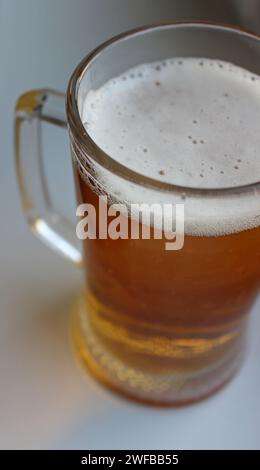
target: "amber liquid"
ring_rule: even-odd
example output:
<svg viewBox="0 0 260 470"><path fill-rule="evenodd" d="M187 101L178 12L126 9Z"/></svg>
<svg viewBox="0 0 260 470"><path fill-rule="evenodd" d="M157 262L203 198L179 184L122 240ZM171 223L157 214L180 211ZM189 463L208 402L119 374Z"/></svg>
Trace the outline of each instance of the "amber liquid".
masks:
<svg viewBox="0 0 260 470"><path fill-rule="evenodd" d="M176 405L197 400L212 393L230 379L239 367L243 355L247 318L260 286L260 227L221 237L209 237L185 236L184 248L179 251L166 251L164 240L98 240L85 240L84 245L86 272L86 292L79 306L74 326L74 333L77 349L84 362L102 382L130 397L144 401L163 405L172 404ZM86 202L94 204L98 215L98 196L75 170L79 203Z"/></svg>

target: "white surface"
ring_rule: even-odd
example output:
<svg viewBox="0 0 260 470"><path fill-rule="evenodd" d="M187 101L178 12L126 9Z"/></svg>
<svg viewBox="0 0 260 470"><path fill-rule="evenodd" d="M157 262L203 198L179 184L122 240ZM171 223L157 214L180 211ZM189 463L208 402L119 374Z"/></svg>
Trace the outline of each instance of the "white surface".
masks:
<svg viewBox="0 0 260 470"><path fill-rule="evenodd" d="M260 328L259 303L252 318L251 350L249 359L236 379L211 399L190 407L179 409L154 409L129 403L107 392L79 369L72 355L68 337L68 311L80 285L80 274L71 266L44 247L29 231L21 213L13 163L12 122L14 102L19 93L32 87L51 86L63 89L73 67L85 52L106 37L135 24L169 17L169 8L159 13L149 5L149 16L144 6L145 2L138 1L139 11L134 14L119 8L120 27L117 23L118 18L107 21L111 4L118 6L126 2L116 1L68 1L0 0L0 53L1 65L0 84L1 102L0 153L0 212L1 216L0 249L0 448L150 448L260 448L260 349L259 332ZM64 167L57 167L60 191L65 181ZM60 154L64 151L59 140L53 140L52 147ZM88 12L95 2L96 7L106 8L101 16L95 8L92 17ZM163 1L166 6L172 2Z"/></svg>

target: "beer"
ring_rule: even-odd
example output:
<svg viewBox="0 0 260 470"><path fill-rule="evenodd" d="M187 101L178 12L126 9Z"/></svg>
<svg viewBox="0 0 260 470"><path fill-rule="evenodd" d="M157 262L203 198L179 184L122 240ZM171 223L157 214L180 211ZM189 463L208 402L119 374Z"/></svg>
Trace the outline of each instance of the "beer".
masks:
<svg viewBox="0 0 260 470"><path fill-rule="evenodd" d="M87 166L78 165L79 155L74 155L78 202L92 203L98 212L100 194L107 194L109 203L115 201L129 204L138 202L183 203L185 207L185 246L180 251L165 251L165 239L88 239L83 243L87 269L87 289L80 308L79 324L75 324L75 336L82 358L101 380L131 397L162 404L189 402L207 395L225 383L238 369L242 357L247 315L259 291L260 281L260 196L248 191L240 193L239 188L260 181L260 164L259 155L260 77L231 63L209 59L175 58L160 62L140 65L110 80L97 90L93 90L79 100L81 119L91 138L112 158L140 175L148 176L158 182L176 185L176 194L142 186L121 178L97 165L94 178L89 178Z"/></svg>

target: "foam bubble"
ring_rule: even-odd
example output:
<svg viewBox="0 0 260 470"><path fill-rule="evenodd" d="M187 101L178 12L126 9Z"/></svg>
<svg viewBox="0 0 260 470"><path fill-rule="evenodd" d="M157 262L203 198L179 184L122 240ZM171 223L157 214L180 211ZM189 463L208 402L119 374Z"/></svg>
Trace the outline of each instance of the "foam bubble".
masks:
<svg viewBox="0 0 260 470"><path fill-rule="evenodd" d="M178 58L138 66L109 81L97 90L92 90L85 96L79 97L82 103L80 112L82 121L93 140L116 160L138 173L159 180L180 186L204 188L217 188L236 187L260 181L260 160L259 156L260 142L259 122L260 114L260 77L230 63L199 58ZM242 218L243 198L232 205L229 200L225 200L225 206L217 200L211 208L209 202L194 200L186 197L185 202L188 212L188 231L194 234L203 233L208 235L235 232L254 226L259 223L260 202L258 197L252 196L249 209L247 199ZM154 191L132 186L125 182L121 185L119 180L99 169L99 177L103 185L111 190L114 185L118 186L125 201L134 202L142 201L163 202L165 198ZM181 197L176 196L172 202L183 202Z"/></svg>

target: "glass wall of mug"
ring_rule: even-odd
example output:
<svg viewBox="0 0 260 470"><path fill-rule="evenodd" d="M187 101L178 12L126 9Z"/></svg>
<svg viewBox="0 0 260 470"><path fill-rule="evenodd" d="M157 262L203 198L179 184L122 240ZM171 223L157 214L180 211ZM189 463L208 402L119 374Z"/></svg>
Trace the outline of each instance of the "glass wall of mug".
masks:
<svg viewBox="0 0 260 470"><path fill-rule="evenodd" d="M151 221L151 239L101 239L97 232L97 238L86 239L83 244L86 267L86 291L80 302L74 324L74 337L77 349L84 363L105 383L129 397L162 404L177 404L196 400L213 392L230 379L239 367L243 356L248 315L259 291L260 279L260 186L257 179L238 186L217 188L205 184L200 187L184 187L149 177L149 172L137 173L101 150L88 134L81 121L83 103L90 90L96 90L109 80L140 64L190 57L203 58L228 62L244 68L255 74L260 74L260 42L256 36L232 28L203 24L175 24L145 28L116 38L95 51L80 64L73 75L68 88L67 109L78 199L78 203L93 203L99 220L100 196L106 196L108 208L112 203L124 203L129 208L131 203L162 203L184 204L185 216L185 229L184 246L179 250L165 250L166 239L154 239L155 228ZM139 218L140 232L143 224Z"/></svg>

